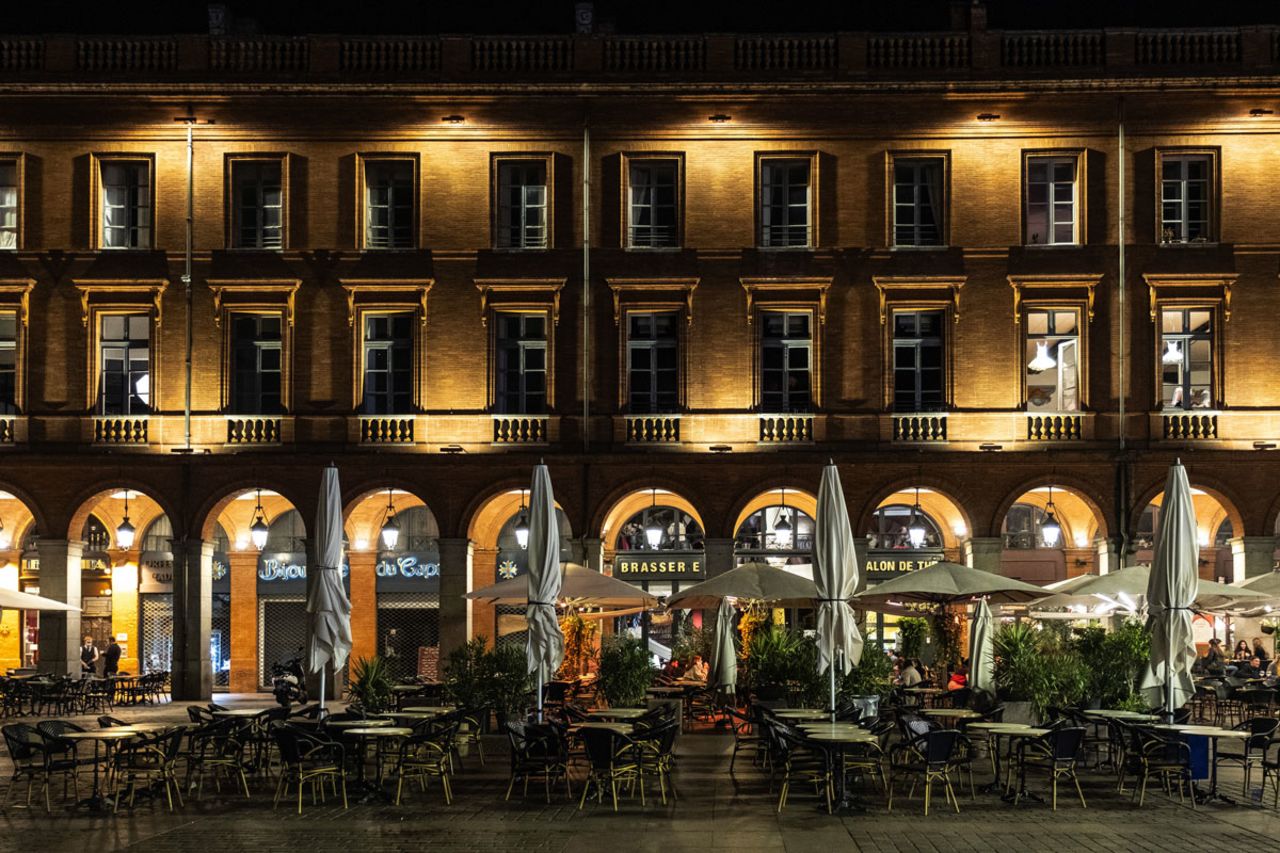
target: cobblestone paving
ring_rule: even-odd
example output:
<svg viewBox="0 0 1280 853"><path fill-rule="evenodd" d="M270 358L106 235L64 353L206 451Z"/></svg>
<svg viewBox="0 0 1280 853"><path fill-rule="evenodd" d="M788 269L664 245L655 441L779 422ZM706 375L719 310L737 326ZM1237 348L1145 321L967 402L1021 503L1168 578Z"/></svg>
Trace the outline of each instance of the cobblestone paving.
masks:
<svg viewBox="0 0 1280 853"><path fill-rule="evenodd" d="M922 817L920 800L895 799L895 812L889 814L878 791L863 792L870 805L867 813L828 817L805 792L795 793L780 816L763 775L743 760L732 777L728 773L729 736L701 730L682 737L679 747L678 803L624 801L616 815L607 805L590 804L581 812L560 793L545 805L540 789L505 803L506 759L500 739L489 739L485 768L472 753L455 780L455 804L445 807L438 787L407 795L403 807L372 804L306 806L303 815L271 808L271 784L258 780L251 800L206 791L205 798L169 815L161 805L141 801L132 812L109 817L55 806L54 815L10 805L0 812L0 853L147 851L154 853L275 853L441 851L601 851L623 853L695 851L855 851L941 853L1070 851L1160 853L1185 850L1258 852L1280 850L1280 811L1254 804L1235 807L1212 805L1193 810L1151 790L1142 810L1130 805L1128 795L1116 795L1111 775L1092 773L1085 777L1086 809L1064 795L1057 814L1041 804L1007 805L991 795L962 796L960 815L944 809L941 796L929 818ZM117 713L131 719L186 719L182 707L166 706ZM1222 788L1232 794L1240 792L1240 774L1224 770ZM8 777L7 759L0 769Z"/></svg>

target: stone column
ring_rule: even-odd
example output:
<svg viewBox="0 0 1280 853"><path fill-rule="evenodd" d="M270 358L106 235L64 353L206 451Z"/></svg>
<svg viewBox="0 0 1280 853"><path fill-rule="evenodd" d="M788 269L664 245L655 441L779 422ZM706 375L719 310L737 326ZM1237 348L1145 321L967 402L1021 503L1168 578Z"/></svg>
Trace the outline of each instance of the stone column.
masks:
<svg viewBox="0 0 1280 853"><path fill-rule="evenodd" d="M1095 542L1097 554L1097 565L1099 574L1108 574L1119 570L1124 567L1119 545L1119 541L1100 537Z"/></svg>
<svg viewBox="0 0 1280 853"><path fill-rule="evenodd" d="M350 656L352 661L371 657L380 651L377 632L376 551L348 551L347 556L350 568L350 589L352 645Z"/></svg>
<svg viewBox="0 0 1280 853"><path fill-rule="evenodd" d="M704 553L706 577L711 578L732 570L735 566L734 551L734 540L726 538L706 538L704 542Z"/></svg>
<svg viewBox="0 0 1280 853"><path fill-rule="evenodd" d="M212 568L213 544L200 539L173 540L173 621L174 627L171 689L174 700L208 700L212 697L213 678L210 644L212 597Z"/></svg>
<svg viewBox="0 0 1280 853"><path fill-rule="evenodd" d="M231 606L231 634L229 688L232 693L250 693L259 691L258 676L258 619L257 568L259 552L255 550L231 552L228 556L229 561Z"/></svg>
<svg viewBox="0 0 1280 853"><path fill-rule="evenodd" d="M586 567L598 572L603 572L604 556L603 541L598 538L583 538L583 554L584 564Z"/></svg>
<svg viewBox="0 0 1280 853"><path fill-rule="evenodd" d="M42 538L37 541L40 570L40 595L80 608L82 604L81 587L83 542ZM56 674L80 674L79 647L81 636L81 619L79 610L71 612L44 611L40 617L39 646L39 667L41 671Z"/></svg>
<svg viewBox="0 0 1280 853"><path fill-rule="evenodd" d="M1232 582L1238 582L1269 573L1273 570L1277 540L1275 536L1243 536L1229 540L1233 561L1234 578L1228 579Z"/></svg>
<svg viewBox="0 0 1280 853"><path fill-rule="evenodd" d="M969 567L989 572L995 574L1001 574L1001 560L1004 544L1002 537L972 537L964 543L964 556L965 562Z"/></svg>
<svg viewBox="0 0 1280 853"><path fill-rule="evenodd" d="M450 652L466 643L472 635L472 613L470 603L464 596L471 590L472 565L472 542L465 538L440 538L439 543L440 565L440 655L442 662Z"/></svg>

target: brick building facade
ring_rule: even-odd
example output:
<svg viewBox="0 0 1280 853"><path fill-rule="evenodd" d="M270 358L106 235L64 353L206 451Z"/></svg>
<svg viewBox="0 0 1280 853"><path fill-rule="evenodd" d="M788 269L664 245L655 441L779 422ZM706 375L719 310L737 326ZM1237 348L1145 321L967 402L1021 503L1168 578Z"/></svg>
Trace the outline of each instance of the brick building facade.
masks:
<svg viewBox="0 0 1280 853"><path fill-rule="evenodd" d="M267 553L304 554L321 465L336 462L349 503L350 580L358 654L384 650L393 605L436 610L430 642L445 652L471 635L501 633L503 614L460 597L499 578L532 464L547 459L564 516L565 556L606 571L637 526L665 507L663 548L701 552L712 574L757 551L786 551L772 525L810 513L822 463L840 463L851 513L891 572L899 550L1046 581L1143 558L1168 463L1181 456L1196 487L1206 576L1246 577L1273 568L1279 508L1280 381L1274 379L1280 216L1268 180L1280 164L1280 30L994 32L975 20L967 32L779 37L0 38L0 309L1 404L1 579L67 601L112 597L102 632L127 636L126 664L172 666L178 696L258 687L271 661L260 637L293 602L262 587ZM0 660L73 669L82 616L44 617L33 635L6 613ZM381 586L379 533L387 517L421 505L410 552L437 567L420 594ZM190 291L184 286L189 178L192 232ZM259 548L250 532L259 515L279 539ZM931 523L926 541L902 538L917 514ZM220 677L210 631L231 645ZM125 547L116 530L127 517L139 538ZM167 553L172 577L147 578ZM1050 516L1062 524L1060 541L1042 534Z"/></svg>

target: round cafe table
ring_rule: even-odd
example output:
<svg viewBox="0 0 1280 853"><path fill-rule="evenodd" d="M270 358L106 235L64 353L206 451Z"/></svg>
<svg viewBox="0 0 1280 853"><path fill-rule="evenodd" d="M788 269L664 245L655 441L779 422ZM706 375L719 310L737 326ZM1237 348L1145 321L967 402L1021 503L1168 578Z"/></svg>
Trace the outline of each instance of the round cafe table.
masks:
<svg viewBox="0 0 1280 853"><path fill-rule="evenodd" d="M367 743L371 740L382 738L405 738L413 735L413 728L390 725L391 720L369 720L375 725L351 726L344 727L343 736L355 739L357 743L356 765L357 771L356 784L368 794L376 795L390 801L390 794L384 790L383 784L384 780L381 756L376 756L375 767L375 778L372 782L367 779L365 768L366 760L365 756Z"/></svg>
<svg viewBox="0 0 1280 853"><path fill-rule="evenodd" d="M633 724L624 722L592 721L576 724L573 728L574 732L584 729L596 729L612 731L617 734L626 735L630 735L634 729Z"/></svg>
<svg viewBox="0 0 1280 853"><path fill-rule="evenodd" d="M457 710L456 706L412 706L401 709L402 711L420 713L431 713L438 716L451 713Z"/></svg>
<svg viewBox="0 0 1280 853"><path fill-rule="evenodd" d="M1139 722L1155 721L1159 719L1158 715L1132 711L1112 709L1091 709L1082 711L1083 716L1104 720L1113 719L1122 721Z"/></svg>
<svg viewBox="0 0 1280 853"><path fill-rule="evenodd" d="M324 728L345 731L360 728L381 728L394 726L394 720L380 717L376 718L345 719L335 721L327 720Z"/></svg>
<svg viewBox="0 0 1280 853"><path fill-rule="evenodd" d="M212 716L226 718L249 718L256 717L269 709L265 708L233 708L231 709L216 710L211 712Z"/></svg>
<svg viewBox="0 0 1280 853"><path fill-rule="evenodd" d="M820 709L784 708L767 711L773 716L787 723L795 723L803 721L815 721L829 719L831 713Z"/></svg>
<svg viewBox="0 0 1280 853"><path fill-rule="evenodd" d="M969 723L966 727L966 733L971 732L987 733L988 747L992 759L994 778L992 782L982 788L984 794L1000 790L1001 758L999 743L999 737L1018 738L1035 738L1046 734L1050 730L1038 728L1024 724L980 721Z"/></svg>
<svg viewBox="0 0 1280 853"><path fill-rule="evenodd" d="M648 709L634 708L614 708L612 709L600 709L589 711L587 715L591 720L600 720L605 721L610 720L623 721L636 719L648 713Z"/></svg>
<svg viewBox="0 0 1280 853"><path fill-rule="evenodd" d="M840 724L828 724L823 728L815 728L804 731L806 738L832 753L832 766L836 768L837 776L837 801L834 808L860 810L865 807L849 798L844 770L844 755L846 748L852 745L878 743L878 739L865 730L855 727L850 729Z"/></svg>
<svg viewBox="0 0 1280 853"><path fill-rule="evenodd" d="M1252 736L1252 732L1226 729L1211 725L1157 724L1149 727L1155 730L1173 732L1184 738L1193 737L1205 737L1210 745L1209 756L1209 789L1203 796L1202 802L1218 799L1230 805L1236 805L1235 800L1217 791L1217 759L1218 741L1222 739L1235 740L1246 740Z"/></svg>
<svg viewBox="0 0 1280 853"><path fill-rule="evenodd" d="M919 711L921 715L957 722L980 719L983 715L979 712L970 709L958 708L932 708Z"/></svg>
<svg viewBox="0 0 1280 853"><path fill-rule="evenodd" d="M100 787L100 763L109 762L115 744L134 737L142 733L130 727L114 727L105 729L91 730L79 732L67 732L59 736L60 739L76 742L84 741L93 742L94 748L92 793L90 797L76 804L84 805L94 810L102 810L108 802ZM103 750L100 758L99 751L100 744Z"/></svg>

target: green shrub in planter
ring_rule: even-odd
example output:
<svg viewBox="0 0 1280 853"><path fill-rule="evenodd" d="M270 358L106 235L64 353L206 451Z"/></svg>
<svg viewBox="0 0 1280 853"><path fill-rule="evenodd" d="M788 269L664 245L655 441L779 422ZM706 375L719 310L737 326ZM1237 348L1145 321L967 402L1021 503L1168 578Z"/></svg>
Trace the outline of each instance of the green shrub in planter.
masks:
<svg viewBox="0 0 1280 853"><path fill-rule="evenodd" d="M825 705L829 687L827 679L817 671L817 647L815 639L773 625L754 634L739 676L757 697L766 700L784 699L809 705Z"/></svg>
<svg viewBox="0 0 1280 853"><path fill-rule="evenodd" d="M528 669L527 651L523 646L502 645L487 654L485 666L488 691L484 707L491 709L497 713L501 719L520 719L526 712L533 684Z"/></svg>
<svg viewBox="0 0 1280 853"><path fill-rule="evenodd" d="M839 694L843 696L858 696L877 695L883 699L888 696L892 688L893 662L878 645L868 643L864 648L860 661L838 682Z"/></svg>
<svg viewBox="0 0 1280 853"><path fill-rule="evenodd" d="M359 658L354 664L352 671L352 680L349 693L353 703L367 714L381 714L392 708L392 693L391 688L395 682L385 660L380 656L376 655L370 658Z"/></svg>
<svg viewBox="0 0 1280 853"><path fill-rule="evenodd" d="M644 704L646 689L650 686L654 672L649 663L649 657L643 640L622 636L610 636L603 640L599 656L598 689L610 707L637 707Z"/></svg>
<svg viewBox="0 0 1280 853"><path fill-rule="evenodd" d="M449 699L458 706L464 708L478 708L487 706L491 689L488 681L490 673L490 663L488 659L487 639L483 636L477 636L448 654L443 667L445 691Z"/></svg>

